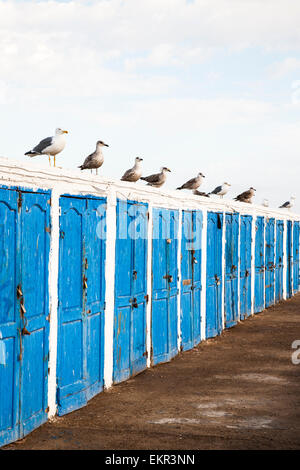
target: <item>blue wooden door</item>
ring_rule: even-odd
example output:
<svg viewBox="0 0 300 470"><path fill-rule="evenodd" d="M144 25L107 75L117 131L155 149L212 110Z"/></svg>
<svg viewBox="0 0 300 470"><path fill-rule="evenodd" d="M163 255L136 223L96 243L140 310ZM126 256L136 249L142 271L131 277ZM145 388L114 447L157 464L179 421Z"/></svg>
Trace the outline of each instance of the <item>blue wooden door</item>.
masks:
<svg viewBox="0 0 300 470"><path fill-rule="evenodd" d="M242 320L246 318L251 315L251 260L252 256L251 252L252 238L252 216L242 215L240 223L240 319Z"/></svg>
<svg viewBox="0 0 300 470"><path fill-rule="evenodd" d="M146 368L146 316L147 294L147 229L148 225L147 204L138 203L133 201L123 201L119 200L117 206L117 226L116 249L115 278L115 303L113 377L114 383L118 383L140 372Z"/></svg>
<svg viewBox="0 0 300 470"><path fill-rule="evenodd" d="M276 246L275 279L275 298L276 302L280 301L283 297L283 242L284 224L282 220L277 220L276 225Z"/></svg>
<svg viewBox="0 0 300 470"><path fill-rule="evenodd" d="M206 291L206 338L213 337L221 333L222 329L222 243L223 221L223 214L220 213L208 212L207 217L207 268Z"/></svg>
<svg viewBox="0 0 300 470"><path fill-rule="evenodd" d="M298 292L299 288L299 222L295 220L293 228L293 289L294 293Z"/></svg>
<svg viewBox="0 0 300 470"><path fill-rule="evenodd" d="M168 361L178 353L177 343L178 328L177 321L178 272L177 259L178 242L177 238L178 228L178 211L165 209L155 208L153 211L153 234L152 257L152 345L152 363L155 364Z"/></svg>
<svg viewBox="0 0 300 470"><path fill-rule="evenodd" d="M202 212L198 211L183 211L182 220L181 266L181 346L184 351L192 348L200 342L201 336L201 248L202 226Z"/></svg>
<svg viewBox="0 0 300 470"><path fill-rule="evenodd" d="M254 313L261 312L264 308L264 272L265 268L264 263L264 217L259 216L256 218L255 231L255 280L254 303Z"/></svg>
<svg viewBox="0 0 300 470"><path fill-rule="evenodd" d="M274 241L275 233L275 222L274 218L266 220L265 235L265 306L266 308L274 304L275 286L275 245Z"/></svg>
<svg viewBox="0 0 300 470"><path fill-rule="evenodd" d="M292 271L293 271L292 267L293 263L292 256L293 255L292 250L292 223L291 221L287 221L287 237L286 244L287 262L286 283L286 295L288 299L292 296Z"/></svg>
<svg viewBox="0 0 300 470"><path fill-rule="evenodd" d="M238 321L238 248L239 226L239 214L226 214L225 221L225 300L224 306L225 310L225 327L233 327Z"/></svg>
<svg viewBox="0 0 300 470"><path fill-rule="evenodd" d="M100 198L74 197L62 196L60 200L61 215L60 220L59 286L58 293L59 297L58 320L59 324L58 333L57 401L59 416L86 405L87 400L103 389L104 326L104 306L105 284L104 276L105 256L105 230L100 229L105 223L105 200Z"/></svg>
<svg viewBox="0 0 300 470"><path fill-rule="evenodd" d="M0 189L0 282L1 286L0 305L0 346L2 350L0 368L0 446L24 436L47 420L47 400L49 336L48 264L49 260L50 226L50 193L20 191Z"/></svg>

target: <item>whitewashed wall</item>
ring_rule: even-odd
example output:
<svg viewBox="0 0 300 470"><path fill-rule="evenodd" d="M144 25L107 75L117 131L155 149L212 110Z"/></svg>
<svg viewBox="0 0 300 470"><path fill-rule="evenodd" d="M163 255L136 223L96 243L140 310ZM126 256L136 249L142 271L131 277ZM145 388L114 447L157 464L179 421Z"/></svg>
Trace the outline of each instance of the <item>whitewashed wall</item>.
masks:
<svg viewBox="0 0 300 470"><path fill-rule="evenodd" d="M51 236L49 286L50 310L50 332L49 387L48 391L49 407L49 417L53 417L56 413L56 370L57 348L58 259L59 247L59 198L61 194L107 196L107 248L105 277L106 277L105 343L104 378L106 389L112 385L113 361L114 286L116 223L116 198L133 200L149 203L149 224L148 263L147 267L148 281L147 285L149 300L147 307L147 366L150 367L151 336L151 290L152 242L151 238L152 228L152 209L156 207L179 209L179 240L178 263L180 280L180 255L182 210L186 209L203 211L202 258L202 285L201 308L202 313L201 330L201 340L205 340L205 329L206 289L206 245L207 211L222 211L224 218L222 242L223 246L223 280L225 267L224 247L225 243L225 214L229 212L237 212L241 215L252 215L253 219L252 230L252 241L255 241L255 221L257 216L272 217L276 220L283 220L285 225L284 238L284 247L286 247L286 220L300 220L300 216L283 209L272 209L261 206L236 202L229 199L210 198L195 196L189 193L148 187L141 182L135 183L128 183L80 172L55 168L43 169L31 164L25 164L0 157L0 185L15 186L34 190L41 189L52 190L51 205ZM254 243L252 243L252 314L254 310ZM284 248L284 277L283 281L284 297L286 299L286 271L287 265L286 252ZM178 351L180 348L180 292L178 301ZM223 322L224 328L224 294L222 301Z"/></svg>

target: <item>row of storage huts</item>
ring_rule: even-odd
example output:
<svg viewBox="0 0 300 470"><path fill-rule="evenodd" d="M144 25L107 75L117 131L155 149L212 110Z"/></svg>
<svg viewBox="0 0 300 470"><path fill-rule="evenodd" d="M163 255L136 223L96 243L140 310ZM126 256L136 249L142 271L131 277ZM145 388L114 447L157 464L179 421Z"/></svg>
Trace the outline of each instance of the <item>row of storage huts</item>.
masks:
<svg viewBox="0 0 300 470"><path fill-rule="evenodd" d="M63 415L83 406L96 394L154 365L171 360L181 351L191 349L204 340L219 335L224 328L229 328L272 305L295 294L299 289L299 216L283 209L273 209L216 198L204 198L172 191L153 189L143 185L120 182L58 169L43 169L0 158L0 446L21 438L55 415Z"/></svg>

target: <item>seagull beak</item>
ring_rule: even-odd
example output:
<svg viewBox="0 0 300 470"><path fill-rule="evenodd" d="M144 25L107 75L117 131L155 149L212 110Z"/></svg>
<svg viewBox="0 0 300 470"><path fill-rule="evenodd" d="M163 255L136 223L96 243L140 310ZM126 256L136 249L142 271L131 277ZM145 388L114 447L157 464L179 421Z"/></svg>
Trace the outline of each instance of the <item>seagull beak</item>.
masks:
<svg viewBox="0 0 300 470"><path fill-rule="evenodd" d="M68 134L68 131L67 130L63 130L63 134Z"/></svg>
<svg viewBox="0 0 300 470"><path fill-rule="evenodd" d="M168 169L169 172L172 172L170 171L172 170Z"/></svg>
<svg viewBox="0 0 300 470"><path fill-rule="evenodd" d="M106 144L105 144L104 145L108 147L110 146Z"/></svg>

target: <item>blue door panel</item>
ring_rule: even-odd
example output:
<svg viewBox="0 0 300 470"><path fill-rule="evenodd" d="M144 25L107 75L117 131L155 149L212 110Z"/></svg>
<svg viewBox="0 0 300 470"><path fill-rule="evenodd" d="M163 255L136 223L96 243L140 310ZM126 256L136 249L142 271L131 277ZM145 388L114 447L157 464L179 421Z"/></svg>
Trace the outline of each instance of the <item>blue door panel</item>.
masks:
<svg viewBox="0 0 300 470"><path fill-rule="evenodd" d="M178 273L177 260L178 242L177 238L178 230L178 211L174 210L155 208L153 211L153 233L152 256L152 324L151 328L152 348L152 363L155 364L168 361L177 354L178 320L177 310L178 282Z"/></svg>
<svg viewBox="0 0 300 470"><path fill-rule="evenodd" d="M256 218L255 233L255 281L254 304L254 313L260 313L264 308L264 292L265 288L264 283L264 272L265 268L264 253L264 226L265 224L264 217L259 216Z"/></svg>
<svg viewBox="0 0 300 470"><path fill-rule="evenodd" d="M251 251L252 241L252 217L248 216L242 215L240 225L240 319L242 320L246 318L251 315L251 279L252 275L251 270L251 261L252 255Z"/></svg>
<svg viewBox="0 0 300 470"><path fill-rule="evenodd" d="M182 222L181 266L181 349L186 350L191 349L200 342L201 334L201 248L202 226L202 213L199 211L183 211Z"/></svg>
<svg viewBox="0 0 300 470"><path fill-rule="evenodd" d="M59 307L58 311L59 323L58 362L58 387L57 391L58 413L62 415L84 406L88 400L103 389L104 347L104 309L105 287L105 199L90 197L77 197L61 196L60 201L61 214L60 219L60 256L59 279Z"/></svg>
<svg viewBox="0 0 300 470"><path fill-rule="evenodd" d="M275 231L275 222L274 218L266 219L265 236L265 306L266 308L274 304L275 284L275 247L274 243Z"/></svg>
<svg viewBox="0 0 300 470"><path fill-rule="evenodd" d="M147 236L148 224L147 205L133 201L125 201L119 200L117 204L117 227L116 250L115 297L114 342L113 375L114 384L120 382L140 372L146 368L146 321L147 287Z"/></svg>
<svg viewBox="0 0 300 470"><path fill-rule="evenodd" d="M294 293L298 292L299 288L299 222L295 220L293 227L293 291Z"/></svg>
<svg viewBox="0 0 300 470"><path fill-rule="evenodd" d="M206 337L208 338L213 337L221 333L222 329L222 244L223 222L223 214L220 213L208 212L207 217L207 254L206 305Z"/></svg>
<svg viewBox="0 0 300 470"><path fill-rule="evenodd" d="M292 241L292 223L291 221L287 221L287 236L286 243L287 263L286 284L286 295L288 299L292 296L292 280L293 268L292 270L293 262Z"/></svg>
<svg viewBox="0 0 300 470"><path fill-rule="evenodd" d="M284 224L282 220L278 220L276 223L276 251L275 274L275 298L276 302L280 301L283 297L283 242Z"/></svg>
<svg viewBox="0 0 300 470"><path fill-rule="evenodd" d="M239 226L239 214L226 214L225 221L225 300L224 304L225 314L225 327L233 327L238 321L238 248Z"/></svg>
<svg viewBox="0 0 300 470"><path fill-rule="evenodd" d="M0 188L0 284L1 289L0 304L0 350L0 394L0 445L21 438L47 420L47 403L49 339L49 323L48 272L50 237L50 197L48 193Z"/></svg>

